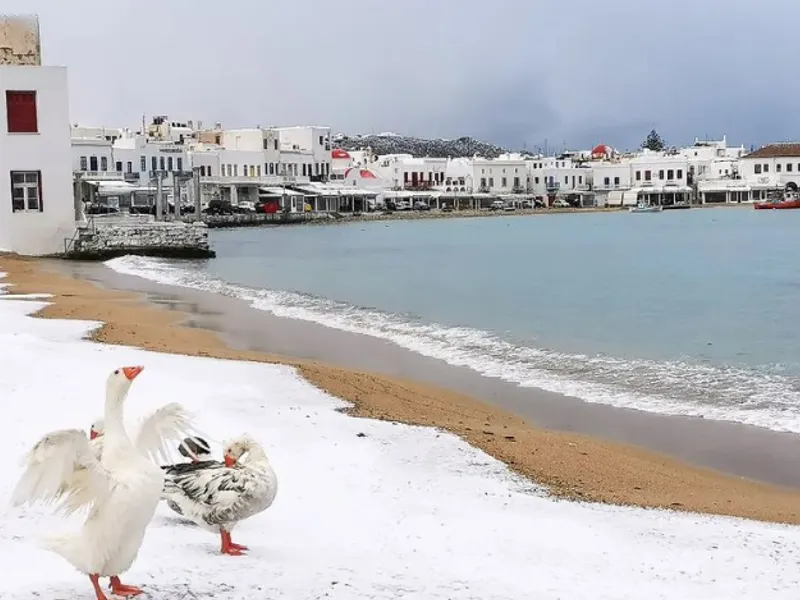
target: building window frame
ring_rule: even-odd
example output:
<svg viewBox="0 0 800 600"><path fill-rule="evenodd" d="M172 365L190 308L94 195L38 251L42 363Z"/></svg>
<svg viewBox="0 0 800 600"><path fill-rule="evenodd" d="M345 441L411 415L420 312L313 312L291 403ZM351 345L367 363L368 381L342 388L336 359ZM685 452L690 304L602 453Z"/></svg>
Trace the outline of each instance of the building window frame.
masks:
<svg viewBox="0 0 800 600"><path fill-rule="evenodd" d="M7 133L12 134L38 134L38 96L36 91L32 90L6 90Z"/></svg>
<svg viewBox="0 0 800 600"><path fill-rule="evenodd" d="M35 170L31 171L10 171L11 194L12 204L12 212L43 212L42 179L40 170Z"/></svg>

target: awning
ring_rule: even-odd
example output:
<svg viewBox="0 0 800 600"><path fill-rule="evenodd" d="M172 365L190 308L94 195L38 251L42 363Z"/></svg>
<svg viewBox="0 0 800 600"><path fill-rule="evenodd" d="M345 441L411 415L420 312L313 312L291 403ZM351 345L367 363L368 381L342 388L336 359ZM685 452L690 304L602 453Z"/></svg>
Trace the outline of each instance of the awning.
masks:
<svg viewBox="0 0 800 600"><path fill-rule="evenodd" d="M623 206L634 206L638 204L638 196L641 190L639 189L635 189L633 190L629 190L624 192L623 199Z"/></svg>
<svg viewBox="0 0 800 600"><path fill-rule="evenodd" d="M109 196L115 196L127 194L130 194L137 191L139 187L130 183L121 180L113 181L84 180L84 182L97 187L97 195L102 197Z"/></svg>
<svg viewBox="0 0 800 600"><path fill-rule="evenodd" d="M259 191L264 195L275 196L296 196L301 197L305 195L303 193L288 189L279 187L274 187L262 186L264 187L259 187Z"/></svg>
<svg viewBox="0 0 800 600"><path fill-rule="evenodd" d="M612 206L622 206L623 202L623 191L616 190L609 192L607 200L607 205Z"/></svg>

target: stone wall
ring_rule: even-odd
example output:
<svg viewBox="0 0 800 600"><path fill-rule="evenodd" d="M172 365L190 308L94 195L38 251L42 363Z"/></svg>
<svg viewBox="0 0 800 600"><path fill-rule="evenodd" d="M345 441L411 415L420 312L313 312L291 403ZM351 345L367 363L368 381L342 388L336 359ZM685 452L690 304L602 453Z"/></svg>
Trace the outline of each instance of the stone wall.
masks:
<svg viewBox="0 0 800 600"><path fill-rule="evenodd" d="M1 14L0 19L0 65L30 65L37 66L41 65L41 55L39 25L37 16L26 16Z"/></svg>
<svg viewBox="0 0 800 600"><path fill-rule="evenodd" d="M203 223L159 222L133 219L127 220L105 219L101 222L94 222L79 230L72 246L67 252L67 258L83 260L106 260L114 257L132 254L173 258L208 258L216 256L209 246L208 227Z"/></svg>

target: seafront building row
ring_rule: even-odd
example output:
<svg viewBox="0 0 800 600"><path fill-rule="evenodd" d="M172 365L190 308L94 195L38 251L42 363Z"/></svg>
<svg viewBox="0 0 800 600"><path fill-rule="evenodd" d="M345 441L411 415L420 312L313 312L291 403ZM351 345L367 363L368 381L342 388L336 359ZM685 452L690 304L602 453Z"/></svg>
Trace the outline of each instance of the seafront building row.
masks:
<svg viewBox="0 0 800 600"><path fill-rule="evenodd" d="M184 229L182 221L199 222L201 213L216 205L290 215L294 213L330 214L378 210L382 205L442 209L485 208L499 201L509 206L625 206L644 202L663 205L753 202L800 184L800 144L777 144L747 153L743 147L729 147L726 140L697 142L685 148L621 153L606 145L550 156L509 154L498 157L440 158L377 154L368 148L346 150L337 146L328 126L228 128L156 115L138 129L69 125L67 68L42 66L38 20L34 17L0 17L0 84L0 110L4 115L0 139L0 171L8 172L9 185L0 186L0 203L7 208L0 222L0 249L27 254L60 254L78 245L94 248L100 254L117 244L118 239L98 233L92 214L140 214L142 223L174 221L176 228L158 227L124 235L141 242L153 239L176 244L205 238L201 228Z"/></svg>
<svg viewBox="0 0 800 600"><path fill-rule="evenodd" d="M238 129L224 129L220 123L206 130L201 124L158 116L143 130L73 126L71 130L72 168L77 182L82 182L82 199L111 198L117 203L122 196L152 197L160 183L171 204L177 188L182 203L191 203L191 187L174 186L176 182L199 177L203 206L214 199L235 205L275 199L282 211L319 211L368 210L388 200L423 202L434 208L450 205L478 208L498 198L508 202L537 201L540 205L601 206L627 206L643 202L666 205L686 203L740 203L763 200L772 192L800 185L800 145L776 144L746 154L744 146L730 147L725 140L697 140L689 147L621 154L603 143L589 150L568 151L552 156L508 154L495 158L445 158L417 157L405 154L377 155L369 147L348 151L334 146L329 127L313 126Z"/></svg>

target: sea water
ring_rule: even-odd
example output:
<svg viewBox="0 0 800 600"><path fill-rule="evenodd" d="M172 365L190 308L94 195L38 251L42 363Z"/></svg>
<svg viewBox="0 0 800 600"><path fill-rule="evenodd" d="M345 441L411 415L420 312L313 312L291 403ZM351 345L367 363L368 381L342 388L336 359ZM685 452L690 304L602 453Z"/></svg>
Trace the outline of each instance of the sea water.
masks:
<svg viewBox="0 0 800 600"><path fill-rule="evenodd" d="M650 214L609 213L502 216L488 218L361 222L326 226L288 226L212 231L212 243L219 256L210 261L173 261L127 256L107 263L115 270L159 281L235 296L274 314L386 339L410 350L524 386L542 388L596 402L669 414L699 415L800 433L800 212L723 208L682 210Z"/></svg>

